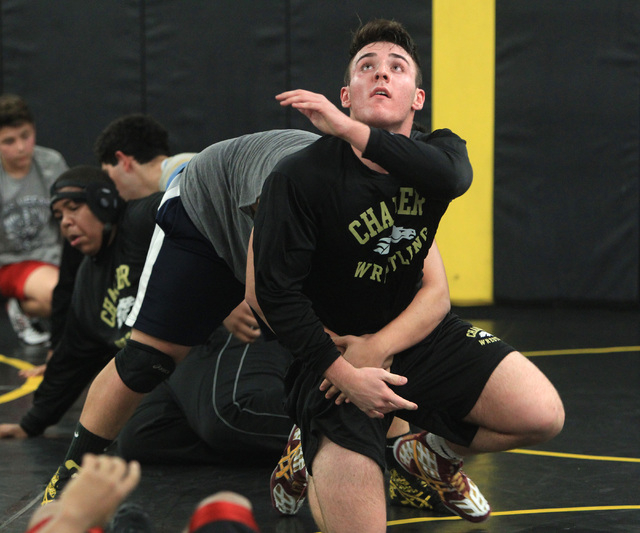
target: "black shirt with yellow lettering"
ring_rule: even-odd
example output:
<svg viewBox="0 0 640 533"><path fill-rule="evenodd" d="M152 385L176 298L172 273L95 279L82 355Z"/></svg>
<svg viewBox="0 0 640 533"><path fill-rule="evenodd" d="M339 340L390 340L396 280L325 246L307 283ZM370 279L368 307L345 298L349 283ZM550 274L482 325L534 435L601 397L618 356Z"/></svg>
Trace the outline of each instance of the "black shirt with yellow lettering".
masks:
<svg viewBox="0 0 640 533"><path fill-rule="evenodd" d="M70 306L62 336L47 366L43 381L35 392L33 406L19 424L31 436L40 434L49 426L56 423L73 403L96 374L123 346L130 333L130 328L125 325L125 320L134 303L151 238L155 227L155 216L163 193L156 193L148 197L128 202L118 223L114 240L95 257L85 257L77 272Z"/></svg>
<svg viewBox="0 0 640 533"><path fill-rule="evenodd" d="M430 134L413 132L411 138L371 127L371 135L363 156L384 168L388 173L376 173L361 162L349 144L335 137L326 136L280 162L265 183L255 221L253 250L258 303L280 341L320 376L339 355L323 326L340 335L361 335L378 331L401 313L412 300L421 282L423 263L442 217L452 199L464 193L470 187L472 174L465 142L449 130L438 130Z"/></svg>

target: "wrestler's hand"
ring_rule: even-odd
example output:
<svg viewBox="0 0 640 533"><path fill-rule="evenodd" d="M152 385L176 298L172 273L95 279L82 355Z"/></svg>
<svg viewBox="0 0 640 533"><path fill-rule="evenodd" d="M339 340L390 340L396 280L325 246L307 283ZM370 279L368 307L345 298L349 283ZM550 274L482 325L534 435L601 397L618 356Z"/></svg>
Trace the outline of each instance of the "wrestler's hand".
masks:
<svg viewBox="0 0 640 533"><path fill-rule="evenodd" d="M338 349L343 355L347 361L357 368L368 367L377 367L389 370L393 361L393 356L385 356L384 352L384 348L380 346L375 335L367 334L368 335L358 336L349 335L343 336L332 336L332 339ZM345 395L325 379L321 385L321 390L326 390L325 398L329 399L339 394L336 403L339 404L347 400Z"/></svg>
<svg viewBox="0 0 640 533"><path fill-rule="evenodd" d="M378 341L378 336L371 334L359 336L349 335L331 337L334 343L349 362L354 366L358 368L367 366L372 367L385 368L389 369L393 361L393 355L387 356L383 348Z"/></svg>
<svg viewBox="0 0 640 533"><path fill-rule="evenodd" d="M28 435L22 428L19 424L9 423L0 424L0 438L10 438L23 439L28 437Z"/></svg>
<svg viewBox="0 0 640 533"><path fill-rule="evenodd" d="M290 106L298 110L304 115L323 133L341 137L348 128L352 120L332 103L323 95L309 91L300 89L296 89L276 95L276 99L279 101L281 106Z"/></svg>
<svg viewBox="0 0 640 533"><path fill-rule="evenodd" d="M226 329L242 342L247 343L252 343L260 336L261 332L254 315L246 301L243 301L231 312L223 322Z"/></svg>
<svg viewBox="0 0 640 533"><path fill-rule="evenodd" d="M400 409L416 410L418 405L403 398L394 392L388 385L400 386L407 383L407 377L391 373L384 369L367 367L363 368L355 368L341 356L325 371L325 376L329 382L343 393L345 400L355 404L360 409L372 418L381 418L387 413Z"/></svg>

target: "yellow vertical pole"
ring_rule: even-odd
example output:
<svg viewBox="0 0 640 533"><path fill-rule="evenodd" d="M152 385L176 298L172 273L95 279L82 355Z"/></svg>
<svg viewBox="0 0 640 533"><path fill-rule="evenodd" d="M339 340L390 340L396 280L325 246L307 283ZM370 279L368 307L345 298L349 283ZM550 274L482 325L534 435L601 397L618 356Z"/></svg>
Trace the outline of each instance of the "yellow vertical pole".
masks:
<svg viewBox="0 0 640 533"><path fill-rule="evenodd" d="M495 34L495 0L432 0L433 39L432 50L432 129L449 128L467 141L467 146L474 172L474 181L469 191L460 198L453 201L443 219L436 239L444 260L449 280L452 303L459 305L490 304L493 300L493 178L494 144Z"/></svg>

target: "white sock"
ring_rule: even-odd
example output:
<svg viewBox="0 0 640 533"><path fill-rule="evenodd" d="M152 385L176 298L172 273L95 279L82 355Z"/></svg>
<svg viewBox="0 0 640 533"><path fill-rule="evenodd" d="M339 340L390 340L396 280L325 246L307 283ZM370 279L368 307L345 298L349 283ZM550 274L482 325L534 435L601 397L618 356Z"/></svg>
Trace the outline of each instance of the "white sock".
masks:
<svg viewBox="0 0 640 533"><path fill-rule="evenodd" d="M464 457L462 457L457 454L449 447L444 438L429 432L426 436L426 440L428 444L433 450L435 452L447 459L456 462L462 461Z"/></svg>

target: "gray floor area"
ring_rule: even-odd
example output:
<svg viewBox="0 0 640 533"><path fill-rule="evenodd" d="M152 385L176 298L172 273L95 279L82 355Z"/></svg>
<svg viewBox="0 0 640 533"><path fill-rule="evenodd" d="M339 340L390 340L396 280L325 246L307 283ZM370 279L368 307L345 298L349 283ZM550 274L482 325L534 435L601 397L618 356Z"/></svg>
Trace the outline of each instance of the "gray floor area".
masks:
<svg viewBox="0 0 640 533"><path fill-rule="evenodd" d="M439 518L418 510L388 507L389 532L437 531L443 533L472 532L518 533L539 532L640 532L640 496L637 489L640 476L640 311L607 309L493 307L489 308L458 308L459 314L511 343L530 357L556 383L566 407L566 427L556 439L533 450L479 456L466 461L465 470L492 504L493 517L484 524L471 524L456 518ZM253 501L257 520L264 533L297 533L317 531L306 506L295 518L280 518L270 506L268 480L272 467L227 467L143 467L143 481L130 498L144 506L153 517L158 533L176 533L184 526L196 502L207 495L223 488L246 494ZM0 441L0 531L21 533L39 502L43 488L64 455L80 409L80 401L57 426L49 429L45 437L23 441ZM12 398L24 383L17 375L16 360L36 364L44 358L43 350L24 347L16 339L4 313L0 310L0 422L17 422L30 405L31 394Z"/></svg>

